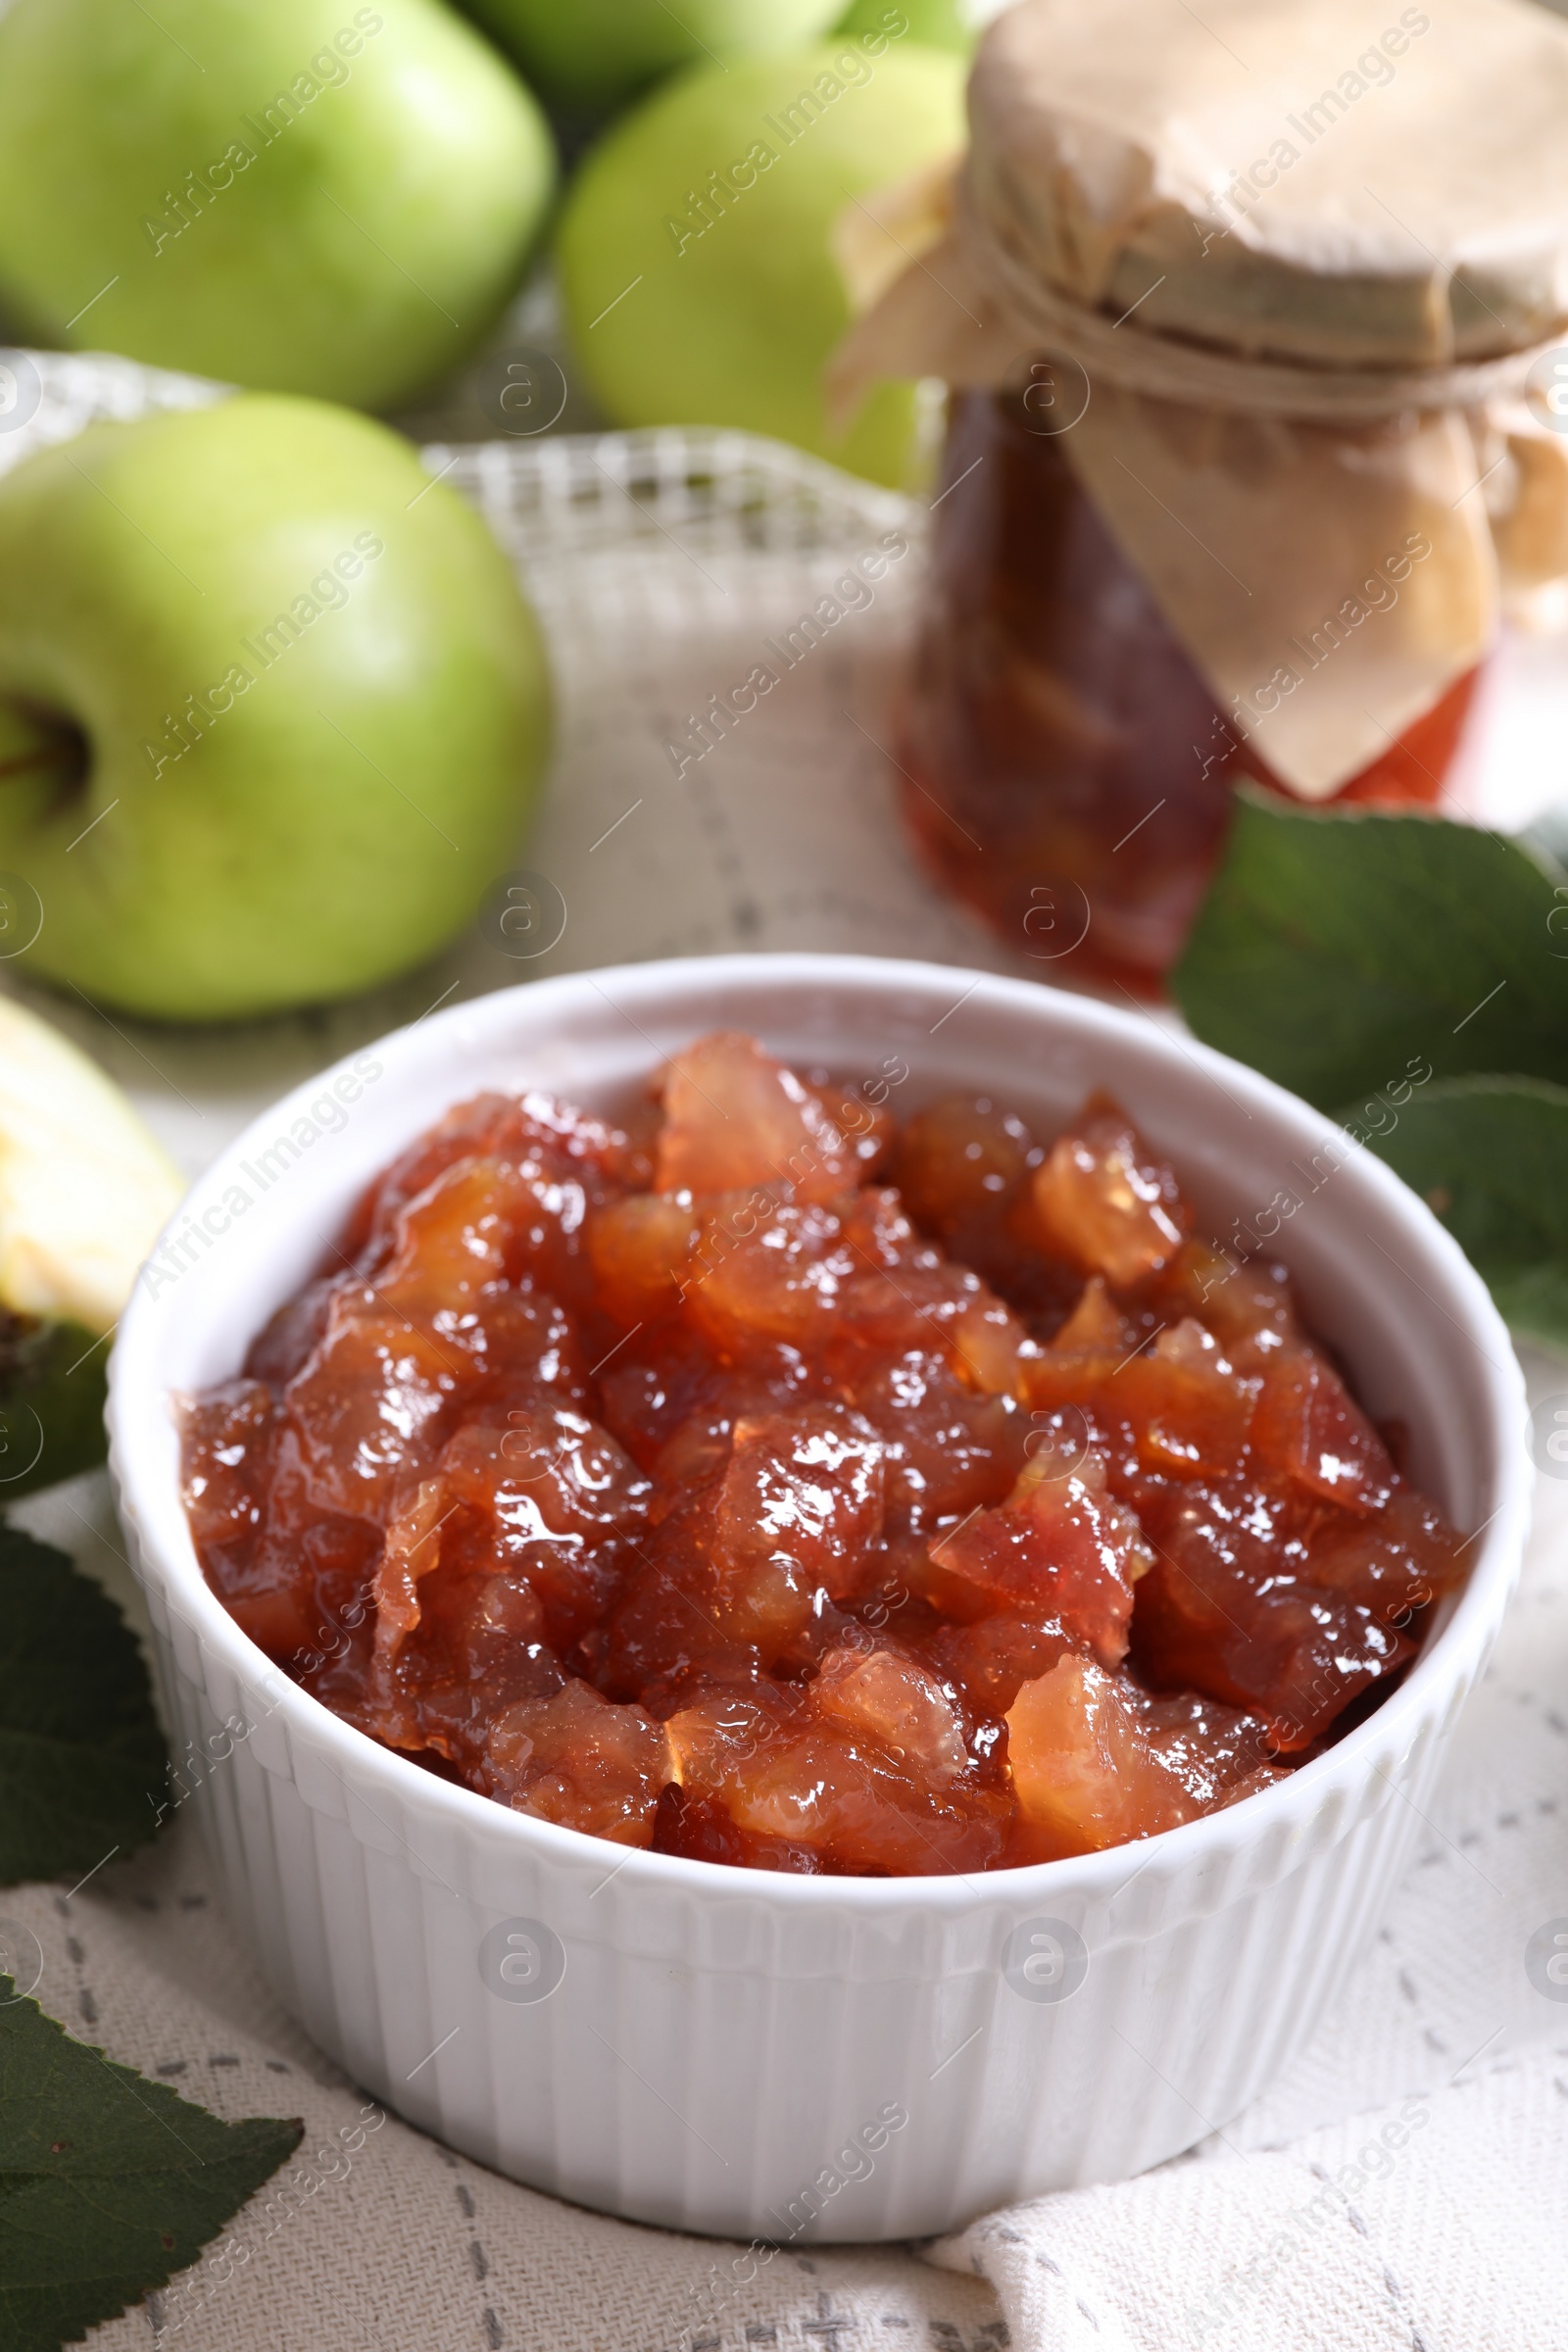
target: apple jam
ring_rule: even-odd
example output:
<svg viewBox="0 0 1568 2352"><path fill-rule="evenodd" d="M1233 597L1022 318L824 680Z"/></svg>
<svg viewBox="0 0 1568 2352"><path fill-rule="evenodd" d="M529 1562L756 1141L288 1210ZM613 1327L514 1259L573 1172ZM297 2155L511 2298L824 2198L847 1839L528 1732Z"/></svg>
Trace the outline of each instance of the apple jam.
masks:
<svg viewBox="0 0 1568 2352"><path fill-rule="evenodd" d="M1240 739L1053 437L1040 431L1023 395L955 392L941 495L936 499L926 616L898 730L906 820L928 867L1018 951L1051 965L1052 976L1115 982L1147 997L1176 960L1223 848L1235 783L1248 778L1284 793L1252 744ZM1432 806L1461 751L1481 670L1471 669L1364 770L1341 788L1330 805Z"/></svg>
<svg viewBox="0 0 1568 2352"><path fill-rule="evenodd" d="M1461 1574L1460 1548L1303 1325L1283 1266L1240 1259L1200 1237L1173 1171L1103 1094L1052 1140L989 1098L951 1097L898 1124L866 1092L788 1070L743 1035L710 1034L672 1058L648 1104L621 1127L540 1094L484 1094L453 1109L371 1184L322 1271L254 1341L242 1376L183 1405L185 1506L206 1577L245 1632L326 1707L430 1769L521 1811L634 1847L780 1871L871 1875L976 1872L1108 1847L1240 1801L1312 1754L1384 1694L1416 1651L1432 1604Z"/></svg>

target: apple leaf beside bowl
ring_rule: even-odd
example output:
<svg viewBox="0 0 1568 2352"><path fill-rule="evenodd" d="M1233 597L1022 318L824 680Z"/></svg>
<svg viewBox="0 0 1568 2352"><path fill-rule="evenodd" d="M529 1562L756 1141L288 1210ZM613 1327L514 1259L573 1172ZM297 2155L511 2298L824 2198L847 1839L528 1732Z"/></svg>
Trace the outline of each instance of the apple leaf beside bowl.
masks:
<svg viewBox="0 0 1568 2352"><path fill-rule="evenodd" d="M1440 818L1368 811L1309 812L1250 790L1241 795L1227 852L1171 983L1174 997L1197 1035L1331 1111L1422 1196L1466 1250L1515 1330L1557 1350L1568 1348L1568 874L1543 848Z"/></svg>
<svg viewBox="0 0 1568 2352"><path fill-rule="evenodd" d="M24 1921L0 1922L0 2095L5 2109L5 2194L0 2200L0 2338L17 2352L48 2352L161 2286L197 2254L299 2144L299 2123L263 2117L230 2124L72 2036L30 1997L43 1979L43 1953ZM54 1879L73 1893L106 1864L145 1843L188 1789L170 1766L137 1642L112 1601L61 1552L0 1526L0 1886Z"/></svg>
<svg viewBox="0 0 1568 2352"><path fill-rule="evenodd" d="M79 1880L116 1856L147 1842L177 1799L138 1645L113 1601L61 1552L4 1525L0 1530L0 1887L50 1878Z"/></svg>
<svg viewBox="0 0 1568 2352"><path fill-rule="evenodd" d="M301 2121L258 2116L231 2124L69 2034L5 1975L0 1975L0 2082L4 2086L7 2132L5 2197L0 2207L0 2335L10 2352L52 2352L172 2281L291 2155L304 2135Z"/></svg>
<svg viewBox="0 0 1568 2352"><path fill-rule="evenodd" d="M171 2280L293 2152L303 2132L298 2123L263 2117L230 2124L71 2036L29 1997L42 1979L42 1952L24 1922L0 1921L0 2100L5 2110L5 2193L0 2199L0 2338L17 2352L47 2352ZM182 1183L122 1095L86 1057L24 1008L0 998L0 1500L10 1500L102 1460L105 1344L152 1237ZM63 1553L0 1523L0 1887L52 1880L74 1893L108 1864L149 1842L202 1775L171 1768L138 1642L111 1599Z"/></svg>

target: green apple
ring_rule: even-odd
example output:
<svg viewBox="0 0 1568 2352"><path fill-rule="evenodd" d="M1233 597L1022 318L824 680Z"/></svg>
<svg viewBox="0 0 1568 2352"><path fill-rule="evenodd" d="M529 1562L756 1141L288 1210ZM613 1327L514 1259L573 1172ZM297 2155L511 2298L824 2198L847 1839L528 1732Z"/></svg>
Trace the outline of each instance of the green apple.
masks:
<svg viewBox="0 0 1568 2352"><path fill-rule="evenodd" d="M790 441L887 483L906 479L914 412L911 386L880 386L843 439L828 428L820 373L852 317L829 236L838 214L856 199L960 146L963 136L961 60L930 48L899 47L891 28L771 61L702 69L662 89L612 127L585 161L564 210L559 238L560 279L579 364L597 399L617 423L640 426L681 421L745 427Z"/></svg>
<svg viewBox="0 0 1568 2352"><path fill-rule="evenodd" d="M908 20L908 38L966 56L972 52L978 33L978 16L973 0L900 0L901 11ZM881 24L886 0L855 0L835 25L839 35L854 35L876 28Z"/></svg>
<svg viewBox="0 0 1568 2352"><path fill-rule="evenodd" d="M250 1015L352 993L420 962L464 926L517 847L547 750L548 685L538 630L506 560L471 508L425 473L406 441L363 416L284 395L243 395L211 407L102 425L29 458L0 483L0 852L6 887L37 911L36 935L15 967L148 1016L197 1020Z"/></svg>
<svg viewBox="0 0 1568 2352"><path fill-rule="evenodd" d="M106 1345L145 1256L185 1187L179 1173L121 1092L92 1061L46 1023L8 998L0 997L0 1503L93 1466L103 1458Z"/></svg>
<svg viewBox="0 0 1568 2352"><path fill-rule="evenodd" d="M469 12L520 65L530 78L558 104L588 110L606 109L665 73L708 60L724 62L783 52L812 39L831 24L841 0L679 0L678 9L661 0L465 0Z"/></svg>
<svg viewBox="0 0 1568 2352"><path fill-rule="evenodd" d="M485 333L519 278L554 188L554 147L537 103L482 37L436 0L17 0L0 15L0 300L24 334L68 347L103 349L258 388L297 391L378 409L392 406L455 366Z"/></svg>

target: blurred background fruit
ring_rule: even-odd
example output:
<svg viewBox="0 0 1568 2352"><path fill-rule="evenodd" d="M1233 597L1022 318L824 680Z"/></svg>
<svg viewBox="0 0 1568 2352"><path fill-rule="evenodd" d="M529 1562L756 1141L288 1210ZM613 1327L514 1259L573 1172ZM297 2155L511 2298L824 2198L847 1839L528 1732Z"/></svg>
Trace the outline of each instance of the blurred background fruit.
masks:
<svg viewBox="0 0 1568 2352"><path fill-rule="evenodd" d="M551 134L536 102L500 55L439 0L395 0L361 8L338 0L158 0L156 13L124 0L18 0L0 19L0 299L21 334L70 347L103 349L250 386L311 393L378 410L451 369L484 335L519 278L551 199L556 169Z"/></svg>
<svg viewBox="0 0 1568 2352"><path fill-rule="evenodd" d="M944 48L967 56L973 49L978 30L977 0L899 0L901 14L907 20L909 40ZM841 34L855 35L878 29L887 12L885 0L854 0L834 28ZM990 14L997 13L995 0L983 0Z"/></svg>
<svg viewBox="0 0 1568 2352"><path fill-rule="evenodd" d="M0 752L10 771L0 808L0 867L24 873L40 917L34 942L15 966L147 1015L199 1021L254 1014L353 993L420 962L465 925L519 842L547 755L550 699L541 640L510 564L471 507L426 474L413 449L386 427L312 401L253 394L207 408L96 426L0 479Z"/></svg>
<svg viewBox="0 0 1568 2352"><path fill-rule="evenodd" d="M678 9L659 0L464 0L468 12L519 65L532 83L554 103L586 111L608 109L669 71L707 62L723 63L788 51L828 29L840 0L679 0Z"/></svg>
<svg viewBox="0 0 1568 2352"><path fill-rule="evenodd" d="M0 996L0 1500L11 1502L103 1459L106 1340L122 1310L142 1260L184 1189L183 1179L118 1088L78 1050L33 1013Z"/></svg>
<svg viewBox="0 0 1568 2352"><path fill-rule="evenodd" d="M624 426L683 421L741 426L787 440L888 484L906 480L911 464L917 397L911 385L880 386L843 438L830 431L821 397L820 371L850 320L850 306L828 238L843 207L961 145L964 64L958 57L883 33L820 45L774 60L702 68L664 86L614 124L585 159L564 207L557 251L564 301L582 373L608 416Z"/></svg>

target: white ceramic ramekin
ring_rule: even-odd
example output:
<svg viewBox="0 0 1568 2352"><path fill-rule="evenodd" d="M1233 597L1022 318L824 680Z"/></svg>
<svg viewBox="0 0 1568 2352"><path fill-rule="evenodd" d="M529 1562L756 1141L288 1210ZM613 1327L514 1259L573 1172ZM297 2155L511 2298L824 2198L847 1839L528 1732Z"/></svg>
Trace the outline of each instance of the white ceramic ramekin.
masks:
<svg viewBox="0 0 1568 2352"><path fill-rule="evenodd" d="M1405 1861L1454 1719L1485 1662L1520 1560L1528 1511L1524 1396L1506 1334L1481 1283L1422 1202L1328 1121L1254 1074L1146 1020L1049 988L916 963L782 955L681 960L554 979L461 1005L393 1036L277 1104L202 1178L173 1221L164 1278L140 1285L115 1348L110 1418L119 1500L156 1628L164 1698L235 1921L282 2000L353 2076L418 2125L529 2184L653 2224L796 2242L930 2233L1030 2193L1135 2174L1228 2121L1300 2046L1375 1928ZM340 1722L270 1666L205 1587L180 1506L172 1396L236 1373L252 1334L315 1267L364 1183L449 1103L482 1087L536 1085L612 1108L668 1052L716 1024L754 1031L784 1057L887 1085L900 1112L955 1087L989 1091L1051 1132L1094 1085L1110 1086L1174 1162L1214 1236L1290 1212L1274 1241L1371 1412L1408 1423L1414 1475L1475 1539L1469 1579L1400 1689L1335 1748L1252 1800L1132 1848L982 1878L859 1881L783 1877L619 1849L447 1786Z"/></svg>

